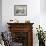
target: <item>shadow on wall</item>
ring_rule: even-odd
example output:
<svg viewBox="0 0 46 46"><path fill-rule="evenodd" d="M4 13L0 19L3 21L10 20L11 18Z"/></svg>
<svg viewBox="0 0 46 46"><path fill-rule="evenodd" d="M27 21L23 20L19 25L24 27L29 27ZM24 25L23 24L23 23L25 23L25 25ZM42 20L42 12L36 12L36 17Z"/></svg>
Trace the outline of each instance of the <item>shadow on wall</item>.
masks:
<svg viewBox="0 0 46 46"><path fill-rule="evenodd" d="M45 14L46 14L46 0L40 0L40 11Z"/></svg>
<svg viewBox="0 0 46 46"><path fill-rule="evenodd" d="M0 33L2 30L2 0L0 0Z"/></svg>

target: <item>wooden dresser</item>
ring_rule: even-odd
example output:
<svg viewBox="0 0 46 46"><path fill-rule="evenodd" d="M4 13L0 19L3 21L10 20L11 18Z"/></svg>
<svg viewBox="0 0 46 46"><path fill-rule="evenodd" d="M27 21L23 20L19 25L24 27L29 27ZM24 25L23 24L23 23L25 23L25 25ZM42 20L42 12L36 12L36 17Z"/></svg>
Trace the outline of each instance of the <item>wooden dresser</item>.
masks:
<svg viewBox="0 0 46 46"><path fill-rule="evenodd" d="M33 46L33 30L31 29L33 29L32 25L34 24L32 23L6 23L10 26L8 27L9 29L10 32L11 30L12 36L13 41L20 43L24 43L23 44L22 46Z"/></svg>

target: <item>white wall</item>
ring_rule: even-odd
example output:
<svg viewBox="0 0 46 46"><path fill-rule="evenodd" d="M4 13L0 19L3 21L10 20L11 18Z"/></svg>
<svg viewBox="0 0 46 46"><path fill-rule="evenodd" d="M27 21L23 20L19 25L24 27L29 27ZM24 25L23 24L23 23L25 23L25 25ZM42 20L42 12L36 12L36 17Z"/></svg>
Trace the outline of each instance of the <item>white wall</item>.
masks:
<svg viewBox="0 0 46 46"><path fill-rule="evenodd" d="M10 19L16 19L19 20L20 22L23 22L23 20L25 21L25 18L30 20L31 22L38 22L39 23L39 15L40 15L40 0L36 0L34 1L34 0L20 0L18 1L18 0L4 0L2 1L2 22L3 22L3 24L5 26L6 23L7 23L8 20L10 20ZM14 5L18 5L19 4L23 5L24 4L24 5L27 5L27 16L14 16ZM38 19L38 21L37 20ZM19 19L18 19L19 18ZM23 18L23 19L22 18Z"/></svg>
<svg viewBox="0 0 46 46"><path fill-rule="evenodd" d="M0 0L0 31L3 31L1 30L2 28L2 0Z"/></svg>
<svg viewBox="0 0 46 46"><path fill-rule="evenodd" d="M46 18L46 0L40 0L40 23L43 28L44 31L46 31L46 20L45 22Z"/></svg>
<svg viewBox="0 0 46 46"><path fill-rule="evenodd" d="M40 6L41 12L45 14L46 12L46 0L40 0Z"/></svg>

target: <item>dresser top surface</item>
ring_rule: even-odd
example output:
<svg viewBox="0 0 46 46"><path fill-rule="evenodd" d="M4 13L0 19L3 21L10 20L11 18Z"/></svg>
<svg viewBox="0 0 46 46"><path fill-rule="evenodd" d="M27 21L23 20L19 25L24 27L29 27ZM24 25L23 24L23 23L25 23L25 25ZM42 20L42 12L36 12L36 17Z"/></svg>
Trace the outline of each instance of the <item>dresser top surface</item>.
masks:
<svg viewBox="0 0 46 46"><path fill-rule="evenodd" d="M25 24L29 24L33 25L35 23L7 23L8 25L12 25L16 24L21 25Z"/></svg>

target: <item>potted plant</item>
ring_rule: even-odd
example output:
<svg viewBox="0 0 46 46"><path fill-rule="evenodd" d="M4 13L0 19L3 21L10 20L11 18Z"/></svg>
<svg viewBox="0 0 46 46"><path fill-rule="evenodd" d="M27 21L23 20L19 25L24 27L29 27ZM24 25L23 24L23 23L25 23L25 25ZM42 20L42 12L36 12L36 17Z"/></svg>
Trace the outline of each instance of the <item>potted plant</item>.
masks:
<svg viewBox="0 0 46 46"><path fill-rule="evenodd" d="M35 28L37 29L37 33L36 36L38 36L39 44L39 46L45 46L45 37L42 27L41 28L39 24L39 28Z"/></svg>

